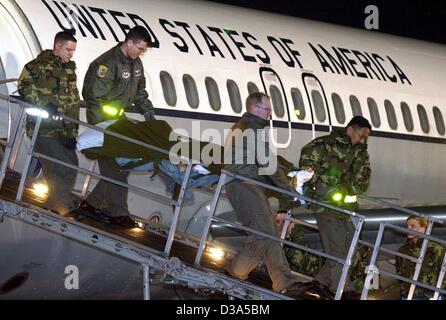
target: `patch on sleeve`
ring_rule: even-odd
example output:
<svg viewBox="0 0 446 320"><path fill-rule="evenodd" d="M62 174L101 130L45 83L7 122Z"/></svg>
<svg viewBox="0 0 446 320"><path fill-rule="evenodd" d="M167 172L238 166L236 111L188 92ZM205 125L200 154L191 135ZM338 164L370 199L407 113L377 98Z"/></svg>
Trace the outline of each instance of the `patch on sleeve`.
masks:
<svg viewBox="0 0 446 320"><path fill-rule="evenodd" d="M131 75L129 71L127 70L123 70L122 73L122 78L124 79L128 79L130 76Z"/></svg>
<svg viewBox="0 0 446 320"><path fill-rule="evenodd" d="M142 70L138 69L134 71L134 77L140 77L141 75L141 71Z"/></svg>
<svg viewBox="0 0 446 320"><path fill-rule="evenodd" d="M108 67L104 65L100 64L102 65L99 65L97 72L97 76L101 78L104 78L106 75L108 71Z"/></svg>

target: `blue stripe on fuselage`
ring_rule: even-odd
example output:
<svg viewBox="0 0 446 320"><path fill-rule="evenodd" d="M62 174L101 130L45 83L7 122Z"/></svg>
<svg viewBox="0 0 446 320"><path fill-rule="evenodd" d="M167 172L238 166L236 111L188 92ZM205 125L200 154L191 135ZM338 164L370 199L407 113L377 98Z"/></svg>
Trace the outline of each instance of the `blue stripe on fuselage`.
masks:
<svg viewBox="0 0 446 320"><path fill-rule="evenodd" d="M234 123L240 119L240 116L235 116L216 114L193 112L180 110L155 108L156 115L170 117L191 119ZM440 138L399 133L379 131L372 131L371 136L387 138L393 139L426 142L440 144L446 144L446 138ZM307 123L292 123L292 129L312 130L312 125ZM322 132L329 132L329 126L323 125L316 125L314 130ZM285 121L274 121L274 127L287 128L289 124ZM336 129L336 126L332 127Z"/></svg>

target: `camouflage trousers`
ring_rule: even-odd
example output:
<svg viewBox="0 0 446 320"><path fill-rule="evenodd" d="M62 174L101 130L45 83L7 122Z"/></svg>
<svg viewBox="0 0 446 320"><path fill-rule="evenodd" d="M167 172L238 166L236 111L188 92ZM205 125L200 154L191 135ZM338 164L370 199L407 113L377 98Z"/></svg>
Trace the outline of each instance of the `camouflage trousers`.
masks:
<svg viewBox="0 0 446 320"><path fill-rule="evenodd" d="M292 269L300 273L314 277L318 281L328 286L331 290L335 291L341 274L342 266L335 262L329 261L326 267L326 259L314 254L290 247L285 247L286 256ZM320 233L325 252L343 259L346 257L354 230L352 222L337 219L334 215L324 213L315 213L317 218ZM345 290L350 291L356 291L361 290L366 276L365 270L370 260L371 254L371 250L366 246L358 245L347 280ZM305 246L303 227L299 226L295 226L292 231L290 236L292 241ZM326 226L329 225L328 232Z"/></svg>
<svg viewBox="0 0 446 320"><path fill-rule="evenodd" d="M76 181L77 171L44 159L39 159L42 166L43 174L47 183L48 189L48 197L45 206L48 209L54 210L61 214L65 214L77 208L77 198L71 193ZM58 160L66 162L73 165L78 166L78 159L75 150L67 149L58 138L46 137L39 137L36 142L35 149L36 152L52 157Z"/></svg>
<svg viewBox="0 0 446 320"><path fill-rule="evenodd" d="M267 268L270 277L272 281L274 291L281 291L296 281L293 276L283 250L279 242L271 240L255 235L249 235L246 240L243 247L239 253L234 257L228 269L231 274L241 279L246 279L251 271L263 260ZM263 189L257 186L245 183L237 182L231 182L226 185L226 192L231 203L236 211L238 219L245 226L267 234L278 236L269 203Z"/></svg>

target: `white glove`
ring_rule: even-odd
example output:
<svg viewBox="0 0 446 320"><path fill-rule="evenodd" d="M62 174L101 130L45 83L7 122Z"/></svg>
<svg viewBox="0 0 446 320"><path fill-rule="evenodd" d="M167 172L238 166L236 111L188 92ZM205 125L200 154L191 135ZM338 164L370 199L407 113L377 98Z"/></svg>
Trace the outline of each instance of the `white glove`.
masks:
<svg viewBox="0 0 446 320"><path fill-rule="evenodd" d="M211 172L202 166L203 165L198 164L196 165L191 169L194 171L200 173L198 174L207 175L211 173Z"/></svg>
<svg viewBox="0 0 446 320"><path fill-rule="evenodd" d="M311 169L306 169L308 170L293 171L289 172L288 175L290 177L296 177L297 179L297 183L295 187L295 189L298 193L302 194L302 188L304 183L308 181L313 177L314 173L315 172Z"/></svg>
<svg viewBox="0 0 446 320"><path fill-rule="evenodd" d="M314 175L314 171L310 168L311 169L297 171L293 171L289 172L287 176L297 179L297 183L294 185L295 189L299 194L303 194L303 187L304 183L312 179L313 175ZM301 200L300 199L301 204L305 204L305 201Z"/></svg>

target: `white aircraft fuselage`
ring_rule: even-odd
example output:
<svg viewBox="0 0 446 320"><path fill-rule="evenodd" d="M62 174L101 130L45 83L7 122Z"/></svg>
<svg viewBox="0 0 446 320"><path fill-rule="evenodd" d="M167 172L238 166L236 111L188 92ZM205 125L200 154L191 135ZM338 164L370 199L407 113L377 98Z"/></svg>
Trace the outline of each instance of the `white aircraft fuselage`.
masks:
<svg viewBox="0 0 446 320"><path fill-rule="evenodd" d="M362 115L373 122L373 133L369 141L372 170L372 179L368 194L379 197L398 199L402 205L438 205L446 203L443 195L446 191L445 168L444 98L445 46L284 16L204 2L174 1L133 1L129 2L99 1L20 1L2 1L1 40L5 45L0 53L6 77L17 77L25 63L35 57L42 49L51 48L54 34L63 29L75 29L78 44L74 59L77 63L78 85L82 89L83 78L90 62L123 39L126 31L137 24L145 26L152 36L152 48L143 58L149 94L158 115L165 117L175 129L181 128L203 139L202 130L208 128L222 130L229 127L243 112L249 81L263 91L262 79L271 95L271 84L284 106L272 115L279 132L278 142L282 143L288 140L288 122L292 127L289 146L279 152L297 165L301 147L313 138L313 128L316 136L326 134L331 126L343 127L354 114L351 105L359 102ZM212 110L206 86L206 78L212 78L217 86L220 103L219 110ZM161 73L170 75L176 91L166 100L160 79ZM196 84L196 96L192 93L189 102L184 87L184 75L189 75ZM240 97L231 102L227 87L235 88L234 83L238 88ZM344 116L336 116L335 104L341 100ZM411 114L405 124L402 103ZM200 121L201 132L192 129L192 123ZM300 117L294 112L296 105L300 105ZM14 93L15 85L8 85L9 93ZM230 105L235 105L239 112L235 112Z"/></svg>
<svg viewBox="0 0 446 320"><path fill-rule="evenodd" d="M77 49L73 59L77 65L78 87L81 92L85 73L90 63L97 57L124 39L126 32L135 25L146 26L152 38L152 48L142 57L149 96L156 110L157 117L168 121L175 130L184 130L195 139L207 140L205 130L215 129L221 136L244 113L244 100L254 86L272 96L274 108L273 117L280 153L297 166L301 148L315 137L327 134L334 127L344 127L353 116L361 114L372 122L373 132L367 144L373 172L367 195L393 200L403 206L440 206L446 204L446 140L444 123L446 94L446 46L296 18L207 2L170 0L131 1L79 0L0 0L0 78L17 78L25 64L34 58L44 49L52 48L54 35L61 30L75 29ZM150 213L145 198L129 194L129 207L136 215L147 217L154 211L161 211L164 221L171 219L171 207L152 205ZM197 196L195 206L184 214L185 232L190 226L190 219L199 219L210 199ZM6 137L8 120L7 105L0 101L0 137ZM131 183L163 191L145 176L135 175L130 178ZM17 94L16 82L0 86L0 93ZM88 162L80 154L80 165ZM133 118L142 119L142 115L130 114ZM83 110L80 120L87 121Z"/></svg>

